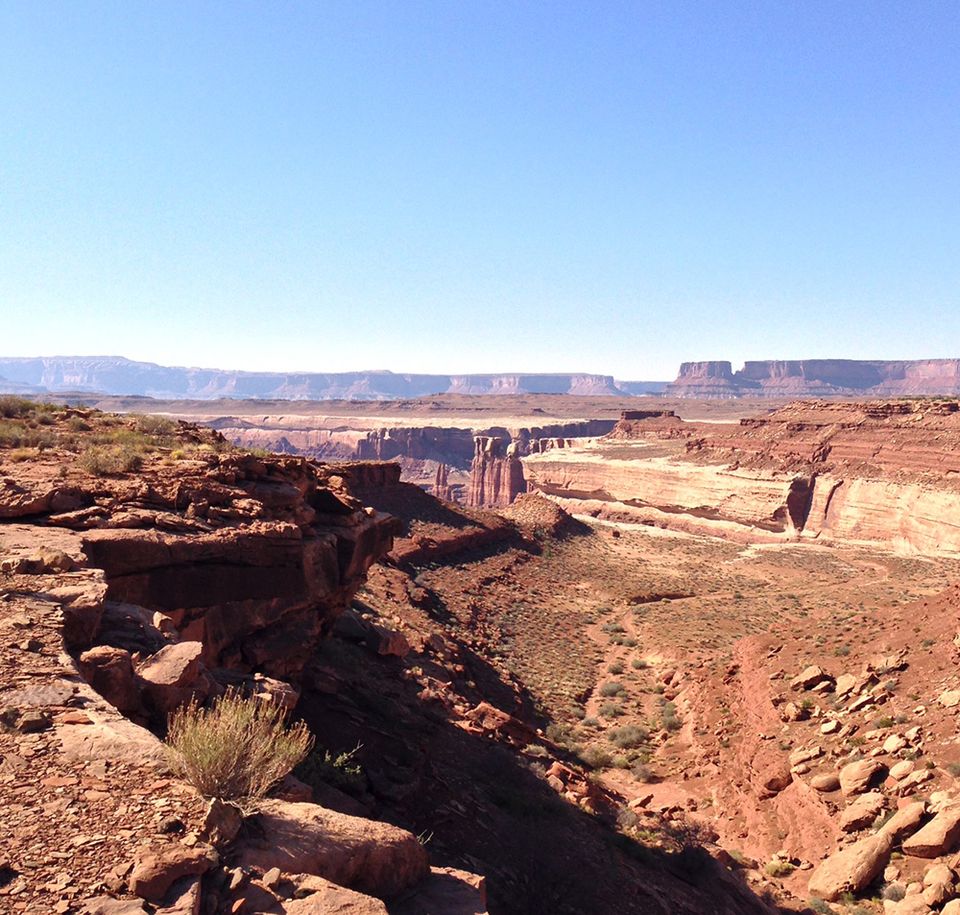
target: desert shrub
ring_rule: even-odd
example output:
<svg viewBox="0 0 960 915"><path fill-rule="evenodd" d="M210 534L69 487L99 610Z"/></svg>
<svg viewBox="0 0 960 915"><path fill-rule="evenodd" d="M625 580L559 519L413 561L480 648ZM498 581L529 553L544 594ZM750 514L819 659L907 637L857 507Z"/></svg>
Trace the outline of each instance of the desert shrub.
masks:
<svg viewBox="0 0 960 915"><path fill-rule="evenodd" d="M639 781L643 783L649 783L655 780L655 773L646 764L641 763L634 765L631 771L634 777Z"/></svg>
<svg viewBox="0 0 960 915"><path fill-rule="evenodd" d="M611 701L602 704L599 710L600 715L609 718L619 717L622 713L622 710L619 704Z"/></svg>
<svg viewBox="0 0 960 915"><path fill-rule="evenodd" d="M146 435L155 436L168 436L173 434L178 430L178 426L176 422L168 418L155 415L144 415L136 417L136 425L138 430Z"/></svg>
<svg viewBox="0 0 960 915"><path fill-rule="evenodd" d="M795 866L788 862L780 859L774 859L767 863L765 870L768 875L772 877L776 877L780 878L788 876L795 870Z"/></svg>
<svg viewBox="0 0 960 915"><path fill-rule="evenodd" d="M640 658L635 658L631 661L631 665L635 670L640 670L644 669L648 667L648 663L644 659Z"/></svg>
<svg viewBox="0 0 960 915"><path fill-rule="evenodd" d="M32 413L35 409L37 405L30 400L12 395L4 395L0 397L0 417L7 418L22 418Z"/></svg>
<svg viewBox="0 0 960 915"><path fill-rule="evenodd" d="M75 415L69 418L66 423L66 426L68 430L75 433L89 431L91 427L84 419L83 417Z"/></svg>
<svg viewBox="0 0 960 915"><path fill-rule="evenodd" d="M581 758L584 763L591 768L595 769L606 768L610 767L612 763L612 758L610 753L604 749L599 747L589 747L581 753Z"/></svg>
<svg viewBox="0 0 960 915"><path fill-rule="evenodd" d="M254 697L245 697L235 690L229 690L208 708L201 707L195 700L175 711L169 718L167 739L173 767L203 795L228 799L261 797L305 759L313 745L313 738L304 723L288 725L286 710L270 700Z"/></svg>
<svg viewBox="0 0 960 915"><path fill-rule="evenodd" d="M82 469L94 476L107 476L137 471L142 465L143 457L139 450L127 445L118 445L110 447L94 445L86 449L79 457L78 463Z"/></svg>
<svg viewBox="0 0 960 915"><path fill-rule="evenodd" d="M681 722L677 714L676 707L674 703L670 701L664 701L661 707L661 722L664 729L668 731L675 731L679 730L681 726Z"/></svg>
<svg viewBox="0 0 960 915"><path fill-rule="evenodd" d="M599 692L602 697L612 697L620 695L624 692L623 685L616 681L609 681L601 686Z"/></svg>
<svg viewBox="0 0 960 915"><path fill-rule="evenodd" d="M607 736L614 745L622 749L630 749L638 747L645 743L649 739L649 734L644 728L634 725L627 725L622 727L612 729Z"/></svg>
<svg viewBox="0 0 960 915"><path fill-rule="evenodd" d="M896 883L888 883L883 888L881 895L881 899L895 902L903 900L906 894L905 888L902 884Z"/></svg>
<svg viewBox="0 0 960 915"><path fill-rule="evenodd" d="M832 907L825 901L817 897L814 897L809 900L809 908L818 915L831 915L834 911Z"/></svg>
<svg viewBox="0 0 960 915"><path fill-rule="evenodd" d="M359 743L353 750L345 751L335 754L328 750L312 749L294 769L295 775L309 785L314 786L321 783L335 787L351 795L358 796L366 790L366 781L361 768L354 758L362 747Z"/></svg>
<svg viewBox="0 0 960 915"><path fill-rule="evenodd" d="M619 662L613 662L608 667L608 672L612 674L617 675L622 674L624 670L623 664Z"/></svg>

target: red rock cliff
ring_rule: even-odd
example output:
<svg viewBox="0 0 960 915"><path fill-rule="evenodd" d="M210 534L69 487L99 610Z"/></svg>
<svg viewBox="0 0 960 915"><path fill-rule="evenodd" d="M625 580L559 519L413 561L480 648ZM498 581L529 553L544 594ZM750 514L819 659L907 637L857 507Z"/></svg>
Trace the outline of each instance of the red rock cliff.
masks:
<svg viewBox="0 0 960 915"><path fill-rule="evenodd" d="M505 447L502 440L497 437L477 436L475 440L475 454L471 469L471 478L467 504L476 507L496 507L510 505L519 494L527 490L517 445L513 443Z"/></svg>

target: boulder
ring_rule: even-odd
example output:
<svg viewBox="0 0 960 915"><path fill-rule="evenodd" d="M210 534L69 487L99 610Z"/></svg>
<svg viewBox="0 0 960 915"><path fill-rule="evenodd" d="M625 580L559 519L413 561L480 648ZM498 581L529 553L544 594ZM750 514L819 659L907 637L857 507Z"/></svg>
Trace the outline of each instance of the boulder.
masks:
<svg viewBox="0 0 960 915"><path fill-rule="evenodd" d="M182 878L203 874L218 862L217 854L210 847L198 844L192 847L177 844L161 847L143 847L137 853L133 869L129 878L129 890L134 895L156 904L162 903L174 883Z"/></svg>
<svg viewBox="0 0 960 915"><path fill-rule="evenodd" d="M938 907L955 896L956 876L948 865L940 863L929 868L924 875L923 882L923 899L930 907Z"/></svg>
<svg viewBox="0 0 960 915"><path fill-rule="evenodd" d="M845 809L841 815L839 823L840 829L845 832L857 831L868 827L885 807L885 798L881 792L869 792L858 797Z"/></svg>
<svg viewBox="0 0 960 915"><path fill-rule="evenodd" d="M84 677L100 695L122 712L134 712L142 709L130 653L124 649L103 645L91 649L81 654L79 660L80 670Z"/></svg>
<svg viewBox="0 0 960 915"><path fill-rule="evenodd" d="M204 645L197 641L185 641L164 647L141 664L137 672L143 683L144 695L152 711L162 720L178 707L194 698L201 702L211 692L212 683L201 660Z"/></svg>
<svg viewBox="0 0 960 915"><path fill-rule="evenodd" d="M397 894L422 880L429 872L428 856L424 848L413 834L388 824L334 812L313 804L266 799L260 802L257 815L247 819L247 826L236 841L234 856L238 865L264 870L275 867L286 873L312 874L370 895L386 898Z"/></svg>
<svg viewBox="0 0 960 915"><path fill-rule="evenodd" d="M810 785L816 790L825 793L836 791L840 789L840 782L838 776L834 773L825 773L814 776L810 781Z"/></svg>
<svg viewBox="0 0 960 915"><path fill-rule="evenodd" d="M884 903L884 915L930 915L931 910L920 894L910 894L900 901L894 902L887 900Z"/></svg>
<svg viewBox="0 0 960 915"><path fill-rule="evenodd" d="M425 881L391 907L391 915L426 915L430 913L441 913L445 915L487 915L485 881L482 876L452 868L431 868L431 874Z"/></svg>
<svg viewBox="0 0 960 915"><path fill-rule="evenodd" d="M882 831L874 835L869 836L841 849L830 856L814 869L809 880L808 893L828 901L835 901L845 893L858 893L869 885L886 868L893 846L893 840L888 833Z"/></svg>
<svg viewBox="0 0 960 915"><path fill-rule="evenodd" d="M866 792L885 771L885 765L873 759L863 759L848 764L839 771L839 780L842 793L846 797Z"/></svg>
<svg viewBox="0 0 960 915"><path fill-rule="evenodd" d="M900 781L911 773L915 766L913 760L902 760L890 767L889 776L896 781Z"/></svg>
<svg viewBox="0 0 960 915"><path fill-rule="evenodd" d="M805 690L810 689L822 683L828 683L832 684L834 681L833 677L817 665L810 665L790 681L791 688L795 690Z"/></svg>
<svg viewBox="0 0 960 915"><path fill-rule="evenodd" d="M932 820L903 842L902 847L904 854L916 857L934 858L952 851L960 838L960 804L939 811Z"/></svg>
<svg viewBox="0 0 960 915"><path fill-rule="evenodd" d="M905 836L914 832L921 822L925 812L926 806L924 802L918 801L907 804L899 809L883 826L881 831L887 833L895 843L899 841Z"/></svg>
<svg viewBox="0 0 960 915"><path fill-rule="evenodd" d="M299 898L283 902L283 912L287 915L387 915L387 909L382 901L374 897L345 888L315 875L298 875L292 878L297 888L296 893Z"/></svg>

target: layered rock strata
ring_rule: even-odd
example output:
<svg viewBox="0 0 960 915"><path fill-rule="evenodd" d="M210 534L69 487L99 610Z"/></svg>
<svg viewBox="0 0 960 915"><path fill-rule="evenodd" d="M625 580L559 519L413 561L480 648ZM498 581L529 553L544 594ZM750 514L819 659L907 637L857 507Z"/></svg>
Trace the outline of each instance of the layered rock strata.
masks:
<svg viewBox="0 0 960 915"><path fill-rule="evenodd" d="M960 511L960 458L960 405L955 401L913 402L902 401L853 404L800 402L765 416L728 424L684 423L669 414L623 419L607 439L528 455L523 459L525 479L529 487L555 497L579 501L582 510L611 517L760 540L776 535L879 543L903 552L960 552L960 527L954 521Z"/></svg>
<svg viewBox="0 0 960 915"><path fill-rule="evenodd" d="M478 436L475 441L475 453L471 469L471 478L467 504L474 507L496 507L510 505L518 495L526 490L523 468L518 452L518 446L514 443L505 446L500 438Z"/></svg>
<svg viewBox="0 0 960 915"><path fill-rule="evenodd" d="M682 364L676 380L665 388L666 397L725 398L742 396L779 397L855 395L860 396L952 395L960 394L960 359L940 359L904 361L870 360L750 360L735 373L729 361L687 362Z"/></svg>

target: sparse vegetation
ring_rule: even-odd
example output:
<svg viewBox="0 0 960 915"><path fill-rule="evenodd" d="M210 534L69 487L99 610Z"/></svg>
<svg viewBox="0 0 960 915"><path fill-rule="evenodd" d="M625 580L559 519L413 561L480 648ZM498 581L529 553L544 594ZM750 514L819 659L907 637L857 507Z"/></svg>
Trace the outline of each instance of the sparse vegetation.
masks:
<svg viewBox="0 0 960 915"><path fill-rule="evenodd" d="M133 472L139 469L143 463L143 452L130 445L119 445L108 447L95 445L86 449L80 456L78 460L79 466L88 473L95 476L109 476Z"/></svg>
<svg viewBox="0 0 960 915"><path fill-rule="evenodd" d="M245 697L233 690L229 690L205 709L194 700L178 709L169 717L167 738L173 768L203 795L225 799L259 798L303 761L313 745L313 738L304 723L288 724L286 710L271 701L254 697Z"/></svg>

